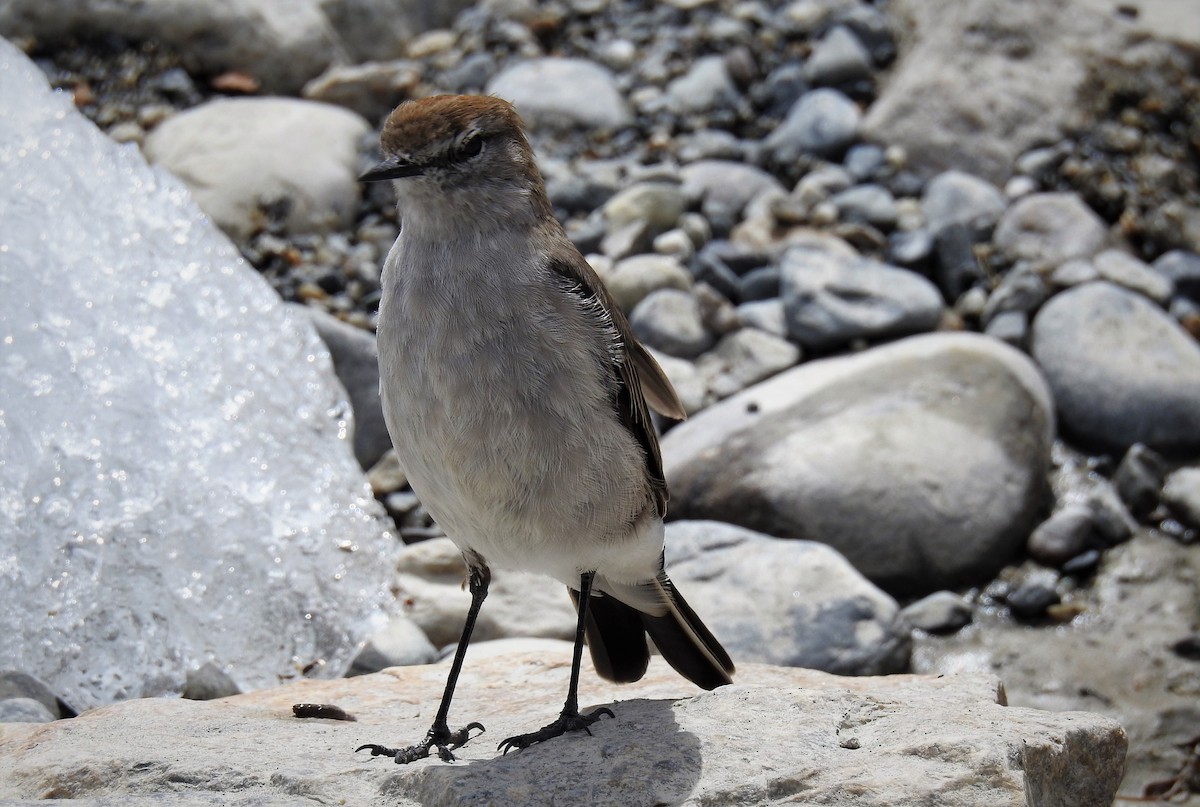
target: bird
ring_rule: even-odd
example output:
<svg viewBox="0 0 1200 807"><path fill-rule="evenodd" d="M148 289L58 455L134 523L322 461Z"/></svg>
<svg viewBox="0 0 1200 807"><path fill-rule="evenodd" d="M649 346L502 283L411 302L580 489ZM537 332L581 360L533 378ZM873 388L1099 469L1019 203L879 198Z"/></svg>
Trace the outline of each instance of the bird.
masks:
<svg viewBox="0 0 1200 807"><path fill-rule="evenodd" d="M596 673L614 682L633 682L645 675L650 657L647 635L674 670L706 690L731 683L735 667L726 651L676 589L664 568L664 518L668 497L658 439L649 408L676 420L687 416L678 396L656 359L638 342L621 310L554 214L523 123L512 104L492 96L441 95L406 101L389 114L380 135L383 160L361 176L362 182L393 181L401 230L383 265L377 332L381 399L390 436L413 491L463 555L471 601L438 710L425 739L403 748L368 743L357 748L404 764L432 755L452 763L455 750L485 730L479 721L451 731L450 706L477 615L486 597L493 566L541 573L564 583L577 610L577 624L568 693L559 717L539 730L505 739L497 749L506 753L583 729L614 713L605 707L583 715L577 704L583 644L587 645Z"/></svg>

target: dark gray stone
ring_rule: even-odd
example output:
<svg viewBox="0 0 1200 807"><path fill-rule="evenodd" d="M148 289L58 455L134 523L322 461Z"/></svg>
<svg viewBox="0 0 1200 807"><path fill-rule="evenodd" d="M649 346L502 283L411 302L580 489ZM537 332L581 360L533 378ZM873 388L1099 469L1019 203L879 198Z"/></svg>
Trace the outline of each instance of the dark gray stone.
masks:
<svg viewBox="0 0 1200 807"><path fill-rule="evenodd" d="M857 139L861 116L858 106L842 93L832 89L822 88L805 93L793 106L785 119L766 139L764 145L775 162L784 165L795 163L803 154L832 158L839 157Z"/></svg>
<svg viewBox="0 0 1200 807"><path fill-rule="evenodd" d="M804 247L792 247L781 260L781 293L790 336L804 346L819 350L830 350L844 345L855 339L880 339L931 330L937 327L943 308L941 293L927 279L914 273L864 258L857 258Z"/></svg>
<svg viewBox="0 0 1200 807"><path fill-rule="evenodd" d="M1139 443L1131 446L1118 465L1113 481L1120 497L1135 518L1144 519L1153 511L1158 504L1168 467L1160 454Z"/></svg>
<svg viewBox="0 0 1200 807"><path fill-rule="evenodd" d="M1057 567L1076 557L1084 551L1095 530L1092 510L1086 506L1077 504L1067 506L1057 511L1033 530L1027 545L1027 552L1037 561L1048 566Z"/></svg>
<svg viewBox="0 0 1200 807"><path fill-rule="evenodd" d="M241 689L229 674L212 662L207 662L197 669L188 671L182 697L191 700L213 700L240 694Z"/></svg>
<svg viewBox="0 0 1200 807"><path fill-rule="evenodd" d="M354 449L356 458L363 469L370 469L392 445L384 419L379 390L378 356L375 336L369 332L346 323L319 309L307 306L295 306L304 310L311 319L319 335L329 350L336 374L346 390L354 416Z"/></svg>
<svg viewBox="0 0 1200 807"><path fill-rule="evenodd" d="M973 621L973 610L970 604L959 595L949 591L939 591L926 596L906 606L901 612L906 621L915 628L936 634L953 632Z"/></svg>

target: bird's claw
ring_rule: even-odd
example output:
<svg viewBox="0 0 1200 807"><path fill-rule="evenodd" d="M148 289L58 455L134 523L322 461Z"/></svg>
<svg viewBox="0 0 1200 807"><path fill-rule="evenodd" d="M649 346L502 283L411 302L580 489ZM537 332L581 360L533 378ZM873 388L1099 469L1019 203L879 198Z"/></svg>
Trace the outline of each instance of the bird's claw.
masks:
<svg viewBox="0 0 1200 807"><path fill-rule="evenodd" d="M554 722L534 732L507 738L499 744L498 748L504 755L513 750L519 750L564 734L568 732L582 730L591 736L590 726L604 716L615 719L614 713L606 707L602 707L586 715L575 712L565 712Z"/></svg>
<svg viewBox="0 0 1200 807"><path fill-rule="evenodd" d="M478 729L480 734L486 731L483 725L477 722L473 722L453 733L444 727L433 726L422 742L406 748L393 748L376 744L365 744L355 749L356 753L363 750L369 750L372 757L377 756L391 757L396 764L406 764L429 756L431 750L435 750L438 757L445 762L454 762L455 758L452 751L466 744L472 738L471 729Z"/></svg>

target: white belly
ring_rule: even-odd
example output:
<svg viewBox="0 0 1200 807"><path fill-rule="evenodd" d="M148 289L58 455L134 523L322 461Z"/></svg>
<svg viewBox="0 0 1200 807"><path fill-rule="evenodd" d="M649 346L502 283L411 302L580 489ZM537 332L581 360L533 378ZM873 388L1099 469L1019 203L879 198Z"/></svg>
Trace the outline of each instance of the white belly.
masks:
<svg viewBox="0 0 1200 807"><path fill-rule="evenodd" d="M482 295L476 287L464 302L452 281L437 281L436 294L404 280L396 284L381 313L379 343L384 411L395 447L412 486L428 510L461 549L479 554L487 564L544 573L575 586L580 572L593 570L613 581L632 582L654 577L662 545L662 525L650 504L641 448L611 408L596 347L585 338L589 332L563 320L560 301L550 298L542 303L514 299L511 285Z"/></svg>

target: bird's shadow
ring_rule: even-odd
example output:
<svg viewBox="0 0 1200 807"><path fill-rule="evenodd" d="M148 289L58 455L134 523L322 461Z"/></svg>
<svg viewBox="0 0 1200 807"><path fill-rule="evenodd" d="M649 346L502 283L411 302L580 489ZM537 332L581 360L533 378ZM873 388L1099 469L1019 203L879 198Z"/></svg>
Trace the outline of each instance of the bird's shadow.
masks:
<svg viewBox="0 0 1200 807"><path fill-rule="evenodd" d="M442 764L434 760L391 774L380 786L380 797L390 803L412 800L426 807L453 805L608 805L630 807L679 804L691 794L699 781L701 770L701 749L698 737L680 728L674 717L674 700L637 699L610 704L617 717L592 724L592 736L580 731L506 755ZM472 744L489 742L483 736L472 740Z"/></svg>

